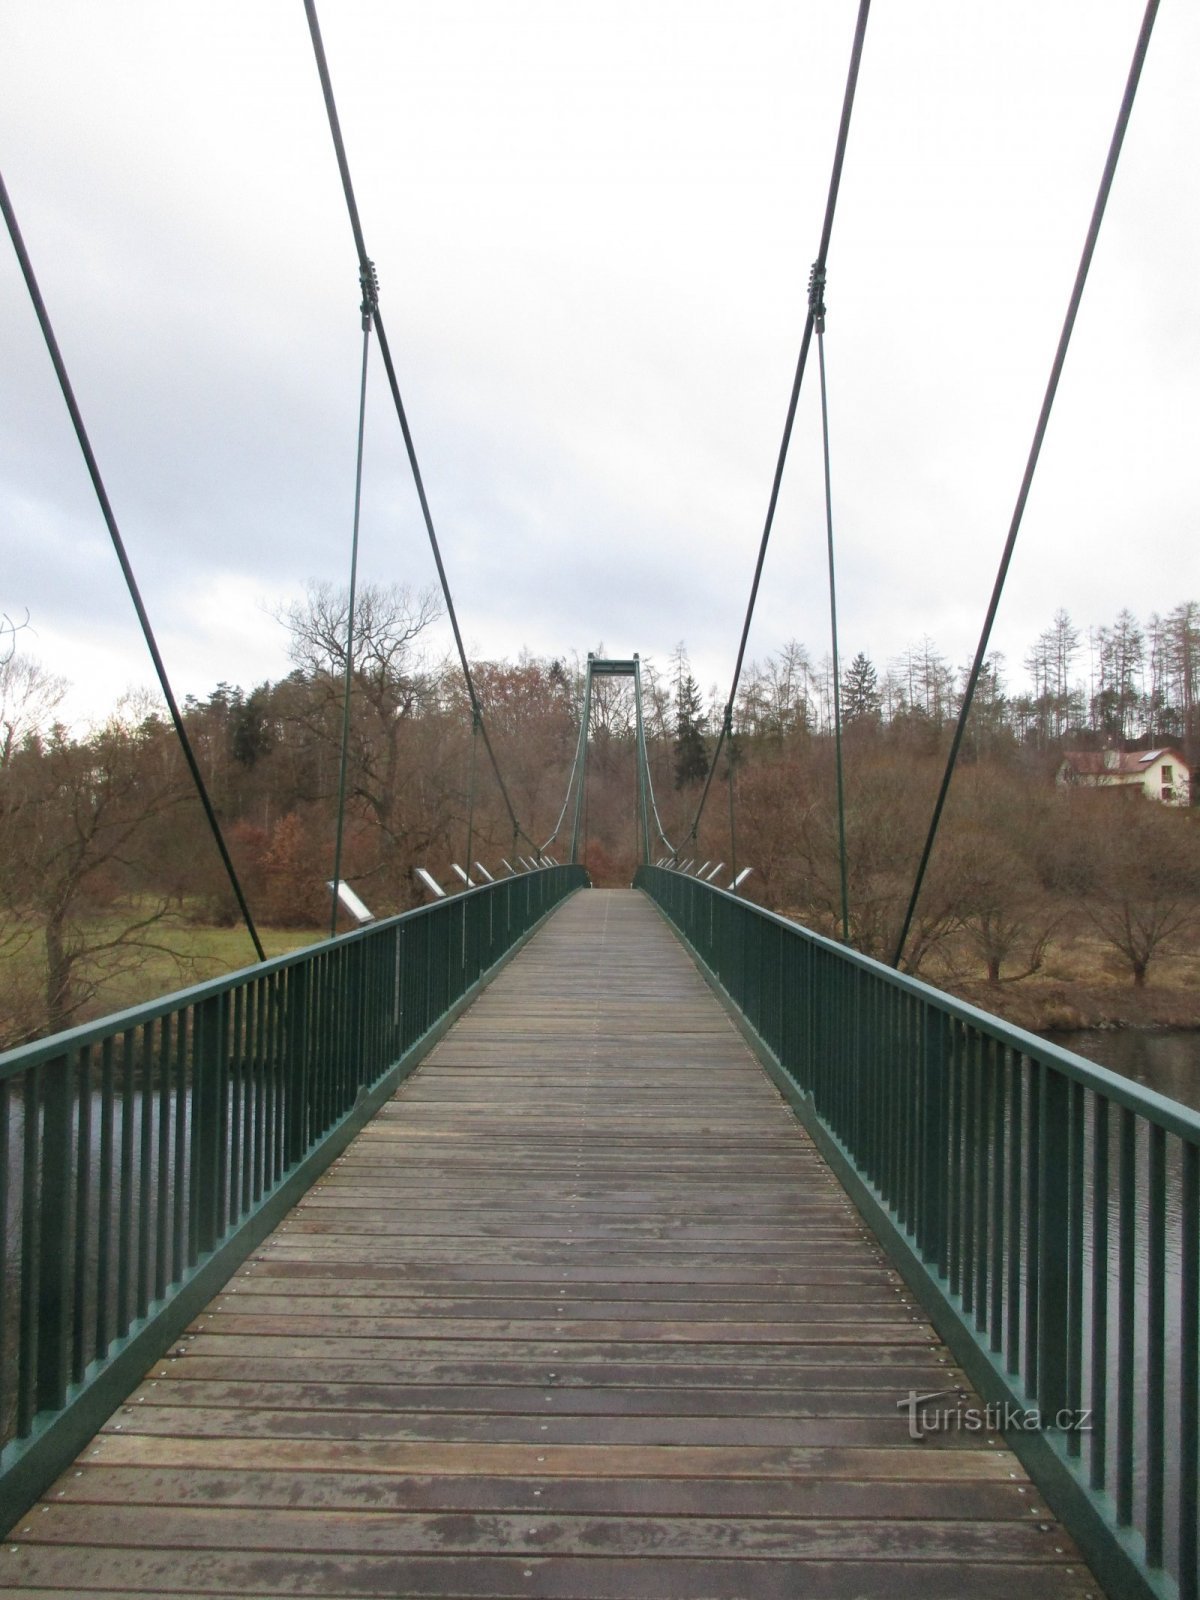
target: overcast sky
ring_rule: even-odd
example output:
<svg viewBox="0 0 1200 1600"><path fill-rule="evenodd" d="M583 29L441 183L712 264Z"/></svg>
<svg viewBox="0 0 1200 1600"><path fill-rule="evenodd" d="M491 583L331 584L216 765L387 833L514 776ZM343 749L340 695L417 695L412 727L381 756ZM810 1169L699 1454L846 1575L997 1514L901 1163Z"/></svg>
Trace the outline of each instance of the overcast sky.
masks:
<svg viewBox="0 0 1200 1600"><path fill-rule="evenodd" d="M383 310L468 647L483 656L637 650L662 662L685 639L703 683L727 690L803 324L856 8L852 1L323 0L322 26ZM286 672L283 632L269 613L313 578L346 581L360 341L357 268L300 0L6 0L0 24L0 161L172 677L181 695ZM1009 519L1142 14L1141 0L878 0L870 21L829 265L827 342L843 655L863 649L881 665L927 633L957 662L972 652ZM1084 625L1200 598L1195 559L1200 522L1200 6L1165 0L996 633L1012 670L1060 604ZM23 645L73 682L72 714L97 713L153 675L7 240L0 251L0 609L32 620ZM815 360L804 393L749 653L760 658L795 635L821 656L828 622ZM364 579L428 585L435 575L378 361L370 390L362 559Z"/></svg>

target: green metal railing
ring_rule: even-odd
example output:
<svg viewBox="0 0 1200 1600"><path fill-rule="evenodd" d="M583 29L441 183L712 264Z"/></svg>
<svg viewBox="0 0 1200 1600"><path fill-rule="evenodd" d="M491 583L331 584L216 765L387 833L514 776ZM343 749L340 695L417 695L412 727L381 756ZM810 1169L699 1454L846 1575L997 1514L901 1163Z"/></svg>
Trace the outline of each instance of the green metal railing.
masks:
<svg viewBox="0 0 1200 1600"><path fill-rule="evenodd" d="M989 1406L1009 1406L999 1425L1112 1594L1197 1596L1198 1455L1200 1446L1200 1116L1187 1108L881 964L677 871L641 867L634 882L654 899L740 1013L773 1074L926 1306L940 1332Z"/></svg>
<svg viewBox="0 0 1200 1600"><path fill-rule="evenodd" d="M5 1054L0 1061L0 1528L8 1528L255 1244L390 1092L484 978L558 901L588 881L583 868L564 865L510 878Z"/></svg>

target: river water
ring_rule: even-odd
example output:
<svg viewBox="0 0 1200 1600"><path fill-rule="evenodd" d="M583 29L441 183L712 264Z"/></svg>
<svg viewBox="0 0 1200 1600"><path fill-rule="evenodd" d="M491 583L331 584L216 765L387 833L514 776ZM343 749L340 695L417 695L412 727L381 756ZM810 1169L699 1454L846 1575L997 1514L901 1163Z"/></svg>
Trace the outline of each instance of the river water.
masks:
<svg viewBox="0 0 1200 1600"><path fill-rule="evenodd" d="M1130 1028L1046 1033L1047 1040L1123 1075L1159 1093L1200 1111L1200 1030L1151 1030Z"/></svg>

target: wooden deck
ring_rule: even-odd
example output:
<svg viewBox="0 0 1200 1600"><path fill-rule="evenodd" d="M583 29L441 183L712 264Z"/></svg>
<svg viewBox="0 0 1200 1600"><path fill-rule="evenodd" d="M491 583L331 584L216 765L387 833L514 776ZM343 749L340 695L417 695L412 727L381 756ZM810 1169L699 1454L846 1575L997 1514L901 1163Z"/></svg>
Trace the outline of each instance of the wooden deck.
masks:
<svg viewBox="0 0 1200 1600"><path fill-rule="evenodd" d="M910 1390L942 1390L962 1376L651 903L631 891L575 895L452 1030L424 1065L236 1277L16 1530L0 1558L0 1592L48 1595L723 1597L1050 1597L1100 1593L1003 1441L960 1431L913 1444L897 1402Z"/></svg>

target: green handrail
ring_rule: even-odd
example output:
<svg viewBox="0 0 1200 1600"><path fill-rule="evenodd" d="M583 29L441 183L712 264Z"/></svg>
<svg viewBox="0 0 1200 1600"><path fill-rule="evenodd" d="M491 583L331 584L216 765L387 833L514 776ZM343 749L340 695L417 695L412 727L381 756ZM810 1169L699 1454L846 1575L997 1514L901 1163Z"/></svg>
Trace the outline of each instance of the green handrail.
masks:
<svg viewBox="0 0 1200 1600"><path fill-rule="evenodd" d="M924 1304L1016 1450L1112 1595L1196 1597L1200 1370L1200 1116L1187 1108L918 981L676 870L642 867L635 878L685 939L740 1018L763 1060Z"/></svg>
<svg viewBox="0 0 1200 1600"><path fill-rule="evenodd" d="M502 880L0 1055L0 1527L7 1528L75 1454L134 1383L404 1076L488 975L560 900L589 881L582 866L557 866Z"/></svg>

